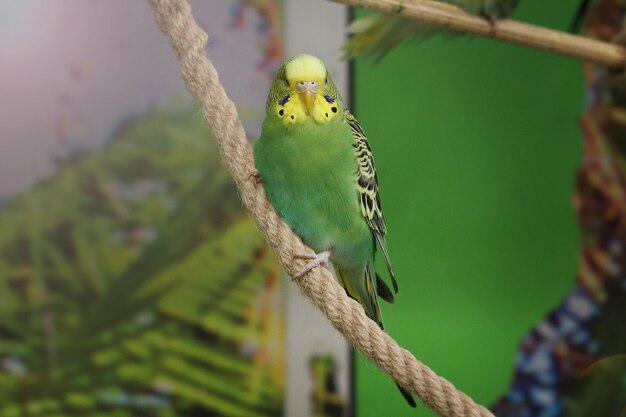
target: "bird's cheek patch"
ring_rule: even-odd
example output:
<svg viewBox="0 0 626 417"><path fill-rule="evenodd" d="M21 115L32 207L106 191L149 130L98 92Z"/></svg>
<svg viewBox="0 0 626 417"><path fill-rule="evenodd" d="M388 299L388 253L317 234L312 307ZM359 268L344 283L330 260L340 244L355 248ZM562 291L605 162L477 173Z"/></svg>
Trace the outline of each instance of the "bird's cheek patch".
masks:
<svg viewBox="0 0 626 417"><path fill-rule="evenodd" d="M281 99L277 104L275 108L276 113L279 118L286 125L298 123L304 121L307 116L302 107L296 100L290 99Z"/></svg>
<svg viewBox="0 0 626 417"><path fill-rule="evenodd" d="M315 104L311 114L317 123L323 124L328 122L334 118L338 112L337 104L333 99L332 101L328 100L327 96L317 96Z"/></svg>

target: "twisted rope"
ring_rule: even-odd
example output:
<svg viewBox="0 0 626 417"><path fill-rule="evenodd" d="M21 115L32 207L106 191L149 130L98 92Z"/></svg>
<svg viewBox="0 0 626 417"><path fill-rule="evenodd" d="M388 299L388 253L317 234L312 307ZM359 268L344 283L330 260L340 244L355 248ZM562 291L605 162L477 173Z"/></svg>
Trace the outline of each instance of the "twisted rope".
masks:
<svg viewBox="0 0 626 417"><path fill-rule="evenodd" d="M217 72L207 57L204 49L208 39L207 35L196 23L192 15L190 6L186 0L148 0L153 9L156 20L161 30L169 39L180 61L182 77L187 88L200 104L205 118L213 132L225 161L234 178L244 204L251 213L270 245L275 251L284 270L292 277L305 263L294 258L295 253L312 253L275 212L266 198L262 185L249 178L254 169L252 153L234 104L227 96L219 80ZM439 415L449 417L494 417L489 411L458 390L450 383L419 361L408 351L400 347L395 340L380 329L377 324L368 318L360 304L348 297L344 291L325 268L315 268L304 277L295 281L303 292L320 309L335 328L355 347L401 385L416 395Z"/></svg>

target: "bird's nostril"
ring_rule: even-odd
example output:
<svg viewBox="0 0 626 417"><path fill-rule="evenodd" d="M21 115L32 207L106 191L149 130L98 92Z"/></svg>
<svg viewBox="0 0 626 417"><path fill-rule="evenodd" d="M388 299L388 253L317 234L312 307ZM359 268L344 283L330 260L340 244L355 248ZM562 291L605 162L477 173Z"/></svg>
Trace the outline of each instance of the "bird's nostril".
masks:
<svg viewBox="0 0 626 417"><path fill-rule="evenodd" d="M318 82L314 81L301 81L296 83L296 88L297 92L301 93L305 91L317 92L318 86Z"/></svg>

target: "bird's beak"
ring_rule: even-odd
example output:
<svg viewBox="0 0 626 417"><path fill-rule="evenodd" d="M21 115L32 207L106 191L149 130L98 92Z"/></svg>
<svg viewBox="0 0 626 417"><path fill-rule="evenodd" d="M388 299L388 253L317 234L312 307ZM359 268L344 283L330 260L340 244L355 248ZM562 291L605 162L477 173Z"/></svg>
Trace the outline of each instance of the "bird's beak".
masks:
<svg viewBox="0 0 626 417"><path fill-rule="evenodd" d="M316 95L317 94L307 90L301 93L299 93L300 99L302 102L304 106L307 113L307 115L311 111L313 107L315 102Z"/></svg>
<svg viewBox="0 0 626 417"><path fill-rule="evenodd" d="M305 110L308 114L312 110L317 96L318 88L318 83L314 81L306 81L304 82L298 82L296 86L296 90L302 103L303 103Z"/></svg>

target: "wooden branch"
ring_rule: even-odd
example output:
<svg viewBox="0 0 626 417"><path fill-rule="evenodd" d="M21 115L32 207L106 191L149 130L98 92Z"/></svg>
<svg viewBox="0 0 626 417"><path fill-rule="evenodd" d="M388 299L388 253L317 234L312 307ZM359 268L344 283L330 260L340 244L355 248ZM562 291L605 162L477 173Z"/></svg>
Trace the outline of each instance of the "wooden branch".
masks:
<svg viewBox="0 0 626 417"><path fill-rule="evenodd" d="M436 1L429 0L330 0L342 4L374 10L383 13L401 17L459 32L464 32L522 45L604 65L611 67L624 67L626 63L626 49L618 45L580 36L574 35L507 19L499 20L496 28L487 20L479 16L472 15L457 7Z"/></svg>

